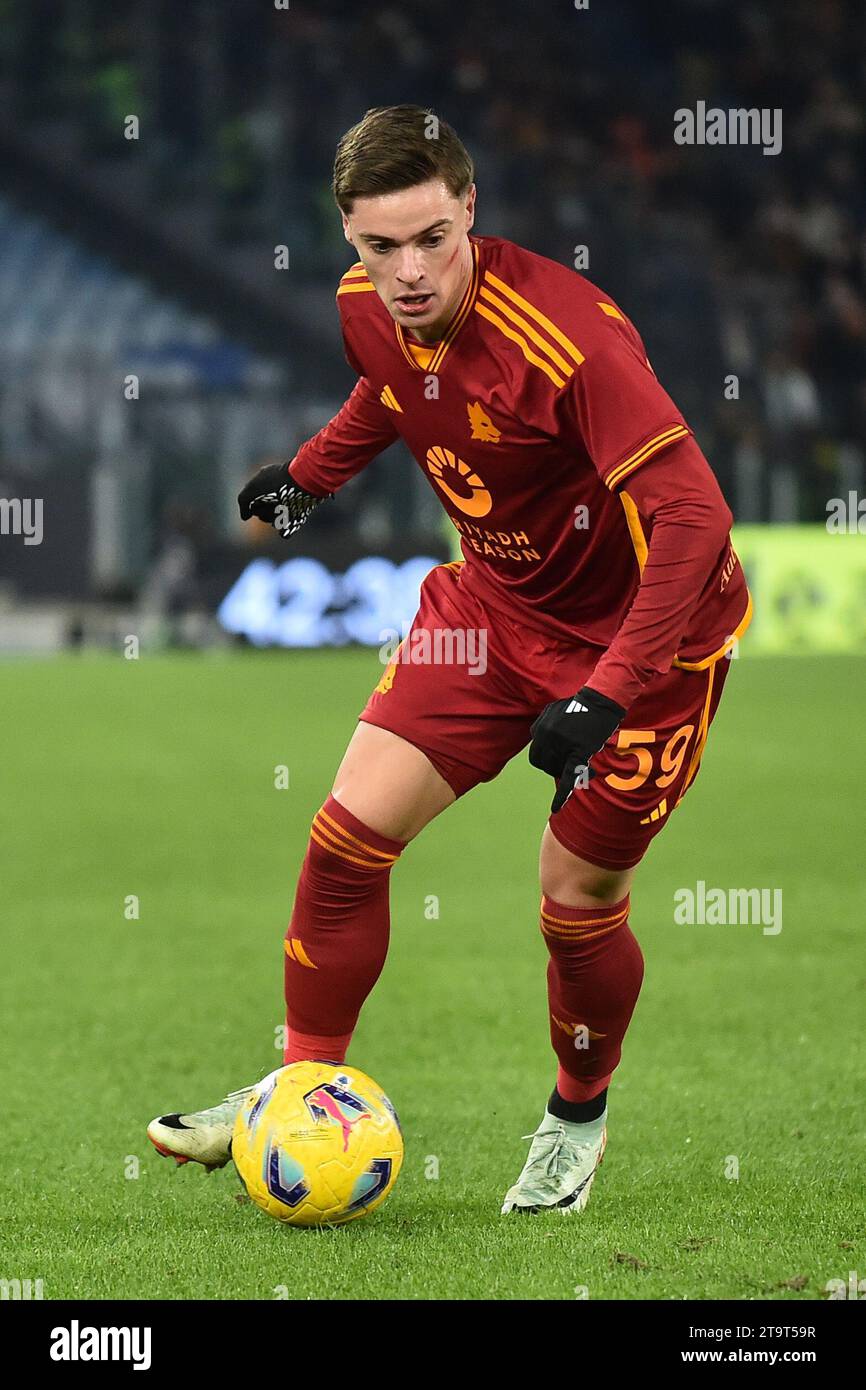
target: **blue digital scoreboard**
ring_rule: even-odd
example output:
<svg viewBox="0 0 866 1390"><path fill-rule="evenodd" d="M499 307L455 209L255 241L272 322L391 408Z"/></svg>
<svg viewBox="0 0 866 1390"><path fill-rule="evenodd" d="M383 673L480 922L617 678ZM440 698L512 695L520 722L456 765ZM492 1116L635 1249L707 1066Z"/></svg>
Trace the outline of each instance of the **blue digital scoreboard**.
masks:
<svg viewBox="0 0 866 1390"><path fill-rule="evenodd" d="M225 631L243 637L256 646L313 647L341 646L351 642L377 647L395 633L404 635L418 607L420 584L432 568L441 562L428 556L413 557L399 564L380 556L367 556L353 563L343 574L334 572L316 558L296 557L282 563L259 557L248 564L220 603L216 615Z"/></svg>

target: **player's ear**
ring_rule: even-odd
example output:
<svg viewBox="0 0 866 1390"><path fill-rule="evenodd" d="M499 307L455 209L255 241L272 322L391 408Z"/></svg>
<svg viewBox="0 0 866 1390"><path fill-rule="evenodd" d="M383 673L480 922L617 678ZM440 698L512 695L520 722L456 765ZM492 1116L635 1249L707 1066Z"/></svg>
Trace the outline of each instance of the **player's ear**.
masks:
<svg viewBox="0 0 866 1390"><path fill-rule="evenodd" d="M476 186L473 182L465 198L465 208L467 220L466 225L466 230L469 231L474 224L475 216L476 192Z"/></svg>
<svg viewBox="0 0 866 1390"><path fill-rule="evenodd" d="M343 233L346 241L352 244L352 237L350 231L348 217L341 209L340 211Z"/></svg>

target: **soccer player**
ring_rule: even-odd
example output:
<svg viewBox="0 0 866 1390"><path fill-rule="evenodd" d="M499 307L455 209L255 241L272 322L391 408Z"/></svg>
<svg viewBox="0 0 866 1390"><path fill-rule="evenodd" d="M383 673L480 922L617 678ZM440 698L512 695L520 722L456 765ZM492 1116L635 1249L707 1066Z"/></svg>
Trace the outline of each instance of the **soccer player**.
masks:
<svg viewBox="0 0 866 1390"><path fill-rule="evenodd" d="M473 235L476 193L472 160L452 128L426 110L405 105L371 110L339 141L332 184L345 235L360 259L342 276L337 295L345 352L359 380L340 412L287 463L261 469L239 495L241 516L264 518L286 534L401 436L460 534L463 560L437 566L424 581L413 626L362 711L329 795L314 819L285 940L286 1062L345 1059L359 1012L383 968L389 939L389 875L408 844L436 816L528 746L530 763L555 781L551 813L540 844L541 928L547 947L550 1036L558 1064L555 1084L521 1172L501 1210L584 1209L606 1141L607 1093L642 981L643 955L628 922L634 869L693 783L730 666L727 657L751 618L751 599L730 539L731 513L686 421L658 381L636 329L611 297L572 270L498 237ZM207 1111L160 1116L147 1131L160 1152L215 1167L228 1161L232 1125L246 1089Z"/></svg>

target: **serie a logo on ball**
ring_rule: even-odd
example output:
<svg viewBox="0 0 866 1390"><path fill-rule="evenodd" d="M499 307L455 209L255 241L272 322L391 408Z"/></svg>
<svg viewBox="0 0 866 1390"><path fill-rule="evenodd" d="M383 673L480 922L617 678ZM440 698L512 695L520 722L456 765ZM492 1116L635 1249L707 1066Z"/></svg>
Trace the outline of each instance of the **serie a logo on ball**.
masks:
<svg viewBox="0 0 866 1390"><path fill-rule="evenodd" d="M367 1075L343 1064L302 1062L278 1069L262 1080L245 1101L236 1118L232 1141L232 1158L252 1201L274 1218L292 1226L340 1225L369 1213L383 1204L395 1183L403 1160L403 1141L397 1113L382 1089Z"/></svg>

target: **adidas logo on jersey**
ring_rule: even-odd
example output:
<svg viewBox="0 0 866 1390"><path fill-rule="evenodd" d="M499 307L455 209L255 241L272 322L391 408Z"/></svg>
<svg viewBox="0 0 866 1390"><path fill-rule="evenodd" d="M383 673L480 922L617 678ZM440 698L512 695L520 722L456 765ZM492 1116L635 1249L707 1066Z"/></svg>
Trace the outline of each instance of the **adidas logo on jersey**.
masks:
<svg viewBox="0 0 866 1390"><path fill-rule="evenodd" d="M380 394L380 400L386 407L396 412L403 413L402 408L389 385L386 384Z"/></svg>

